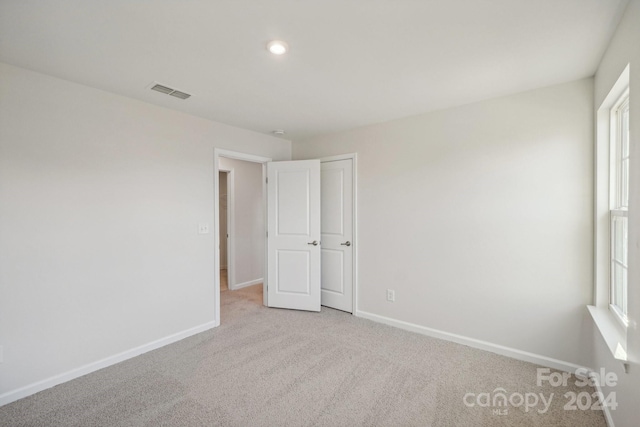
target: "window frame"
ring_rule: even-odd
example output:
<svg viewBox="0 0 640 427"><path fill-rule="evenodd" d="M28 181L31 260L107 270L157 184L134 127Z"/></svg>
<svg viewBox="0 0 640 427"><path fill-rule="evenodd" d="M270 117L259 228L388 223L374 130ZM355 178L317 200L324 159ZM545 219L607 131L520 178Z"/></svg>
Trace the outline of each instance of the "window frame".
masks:
<svg viewBox="0 0 640 427"><path fill-rule="evenodd" d="M612 133L611 112L617 102L630 86L630 64L626 64L619 76L595 111L594 165L593 218L594 224L593 249L594 253L593 274L593 303L587 307L596 328L602 336L613 357L625 364L628 362L627 351L627 338L629 328L624 325L620 318L610 306L611 258L611 210L612 206L611 171L613 157L611 150Z"/></svg>
<svg viewBox="0 0 640 427"><path fill-rule="evenodd" d="M624 328L628 328L627 305L628 283L628 211L629 181L629 87L627 86L610 108L609 119L610 136L609 141L610 158L609 177L609 237L610 267L608 288L609 302L608 306L615 318ZM618 258L617 248L622 247L622 259ZM623 227L622 237L617 231L617 226ZM622 296L616 291L620 286L622 290ZM617 242L617 238L622 238L624 242ZM622 278L618 277L621 271Z"/></svg>

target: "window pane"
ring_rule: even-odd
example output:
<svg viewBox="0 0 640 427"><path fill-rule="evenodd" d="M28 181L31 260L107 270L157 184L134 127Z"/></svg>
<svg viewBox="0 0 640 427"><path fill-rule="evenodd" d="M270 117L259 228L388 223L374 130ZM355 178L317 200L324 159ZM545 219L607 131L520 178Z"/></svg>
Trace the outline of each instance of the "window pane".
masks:
<svg viewBox="0 0 640 427"><path fill-rule="evenodd" d="M612 304L618 308L625 316L627 312L626 309L627 276L627 269L619 264L614 262L612 266L613 268L613 287Z"/></svg>
<svg viewBox="0 0 640 427"><path fill-rule="evenodd" d="M627 233L627 217L612 216L612 255L613 259L618 261L626 266L627 264L627 240L628 242Z"/></svg>
<svg viewBox="0 0 640 427"><path fill-rule="evenodd" d="M620 112L621 116L621 127L620 132L622 157L624 158L629 156L629 110L628 105Z"/></svg>
<svg viewBox="0 0 640 427"><path fill-rule="evenodd" d="M621 167L621 171L620 196L621 198L620 203L621 207L628 207L629 191L629 158L622 160Z"/></svg>

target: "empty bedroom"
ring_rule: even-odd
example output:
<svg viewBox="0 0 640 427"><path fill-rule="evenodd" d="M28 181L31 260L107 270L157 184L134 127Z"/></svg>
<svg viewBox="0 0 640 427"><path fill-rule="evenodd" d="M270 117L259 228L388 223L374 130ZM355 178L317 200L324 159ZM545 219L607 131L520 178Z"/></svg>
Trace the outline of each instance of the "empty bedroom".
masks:
<svg viewBox="0 0 640 427"><path fill-rule="evenodd" d="M87 1L73 0L0 0L0 426L527 426L637 427L640 393L640 0L325 0L187 0Z"/></svg>

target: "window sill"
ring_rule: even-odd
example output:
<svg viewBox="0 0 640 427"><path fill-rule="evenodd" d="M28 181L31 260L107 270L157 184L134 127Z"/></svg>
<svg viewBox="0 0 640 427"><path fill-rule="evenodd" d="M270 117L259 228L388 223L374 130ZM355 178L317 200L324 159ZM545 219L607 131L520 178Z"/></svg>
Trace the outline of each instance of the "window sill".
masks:
<svg viewBox="0 0 640 427"><path fill-rule="evenodd" d="M613 356L617 360L627 364L626 339L626 330L614 317L608 308L601 308L590 305L587 307L593 320L601 334Z"/></svg>

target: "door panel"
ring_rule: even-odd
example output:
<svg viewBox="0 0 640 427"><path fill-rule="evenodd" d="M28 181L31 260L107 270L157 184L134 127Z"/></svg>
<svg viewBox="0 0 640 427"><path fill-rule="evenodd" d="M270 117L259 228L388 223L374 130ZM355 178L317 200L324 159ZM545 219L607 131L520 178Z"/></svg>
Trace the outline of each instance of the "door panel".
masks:
<svg viewBox="0 0 640 427"><path fill-rule="evenodd" d="M309 170L304 169L302 170L293 170L277 171L275 175L276 182L277 218L278 216L277 229L278 235L282 236L287 235L310 236L310 217L311 213L309 203L310 178L309 174Z"/></svg>
<svg viewBox="0 0 640 427"><path fill-rule="evenodd" d="M321 273L320 228L320 160L307 160L305 161L270 162L267 165L267 190L268 222L267 257L268 273L267 306L303 310L320 311L320 277Z"/></svg>
<svg viewBox="0 0 640 427"><path fill-rule="evenodd" d="M353 252L354 248L353 235L353 159L321 162L322 248L321 304L326 306L353 313Z"/></svg>
<svg viewBox="0 0 640 427"><path fill-rule="evenodd" d="M309 295L310 291L310 280L309 273L311 269L309 251L278 250L276 254L277 258L277 277L276 281L277 291L280 294L290 294Z"/></svg>
<svg viewBox="0 0 640 427"><path fill-rule="evenodd" d="M325 163L321 163L321 187L322 235L335 235L342 236L344 232L344 169L340 168L335 168Z"/></svg>
<svg viewBox="0 0 640 427"><path fill-rule="evenodd" d="M323 295L327 292L332 292L340 295L344 293L344 280L343 276L344 266L344 252L340 250L327 249L323 248L321 260L322 262L322 270L321 279Z"/></svg>

